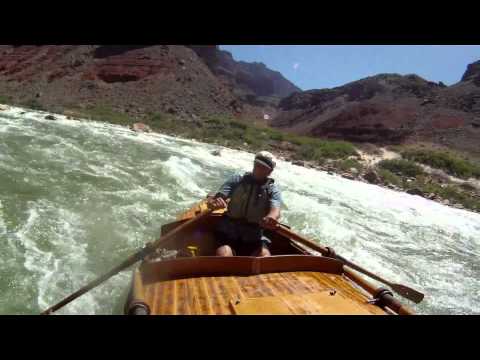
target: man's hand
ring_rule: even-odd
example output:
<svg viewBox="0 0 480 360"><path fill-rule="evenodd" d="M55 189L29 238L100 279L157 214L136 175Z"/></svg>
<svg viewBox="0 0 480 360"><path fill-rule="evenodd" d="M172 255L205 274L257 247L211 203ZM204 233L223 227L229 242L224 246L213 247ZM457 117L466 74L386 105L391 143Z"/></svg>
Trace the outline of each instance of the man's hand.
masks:
<svg viewBox="0 0 480 360"><path fill-rule="evenodd" d="M260 225L265 228L272 230L274 230L278 225L278 223L276 219L270 216L267 216L263 218Z"/></svg>
<svg viewBox="0 0 480 360"><path fill-rule="evenodd" d="M207 205L209 208L210 209L214 211L215 210L222 209L227 207L227 204L225 200L219 197L220 198L209 198L207 201Z"/></svg>

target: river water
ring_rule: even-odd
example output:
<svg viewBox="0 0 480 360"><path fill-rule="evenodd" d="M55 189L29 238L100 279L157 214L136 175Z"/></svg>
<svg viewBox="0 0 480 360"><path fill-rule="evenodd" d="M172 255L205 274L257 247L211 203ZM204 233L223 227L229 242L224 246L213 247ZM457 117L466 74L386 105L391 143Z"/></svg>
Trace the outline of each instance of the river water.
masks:
<svg viewBox="0 0 480 360"><path fill-rule="evenodd" d="M159 134L137 134L123 127L98 122L69 120L59 115L56 121L44 119L45 113L10 108L0 114L0 314L37 314L117 264L146 242L157 239L161 225L173 220L177 214L218 188L227 176L252 169L253 154ZM285 205L282 220L294 229L326 246L331 246L340 254L394 282L403 283L426 293L425 300L420 304L406 303L421 314L480 314L480 215L463 210L450 208L422 198L347 179L280 161L273 176L282 189ZM130 280L130 270L118 275L60 310L58 314L120 314L123 297ZM213 149L221 149L222 156L211 155Z"/></svg>

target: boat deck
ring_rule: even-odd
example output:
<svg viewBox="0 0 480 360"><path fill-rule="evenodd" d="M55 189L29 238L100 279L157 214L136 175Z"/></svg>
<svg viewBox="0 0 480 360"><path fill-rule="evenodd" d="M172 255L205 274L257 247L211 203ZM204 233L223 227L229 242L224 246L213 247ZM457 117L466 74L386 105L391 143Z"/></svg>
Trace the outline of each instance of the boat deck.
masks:
<svg viewBox="0 0 480 360"><path fill-rule="evenodd" d="M368 302L372 297L357 287L345 276L341 263L331 259L306 256L279 256L267 258L238 257L234 258L215 258L203 257L143 264L135 273L135 298L140 299L149 305L152 315L196 315L259 314L351 314L366 315L385 314L389 312Z"/></svg>
<svg viewBox="0 0 480 360"><path fill-rule="evenodd" d="M391 301L385 306L383 302L371 303L372 295L376 296L378 289L348 269L344 269L344 263L336 259L316 254L314 250L300 245L279 232L266 230L266 234L272 241L271 252L273 256L262 258L248 256L220 257L214 256L217 244L212 234L224 211L218 211L198 220L194 227L185 228L162 244L162 250L177 252L173 257L147 257L134 272L131 289L125 308L125 313L160 315L260 315L264 314L303 315L333 315L342 314L369 315L412 314L410 309ZM168 234L205 210L205 204L201 203L178 217L176 222L162 226L162 235Z"/></svg>
<svg viewBox="0 0 480 360"><path fill-rule="evenodd" d="M241 276L204 277L170 280L145 286L145 300L151 307L151 315L187 315L272 314L300 315L315 314L344 314L373 315L377 314L384 315L385 311L376 306L367 303L368 298L362 295L340 275L327 274L316 272L293 272L291 273L276 273Z"/></svg>

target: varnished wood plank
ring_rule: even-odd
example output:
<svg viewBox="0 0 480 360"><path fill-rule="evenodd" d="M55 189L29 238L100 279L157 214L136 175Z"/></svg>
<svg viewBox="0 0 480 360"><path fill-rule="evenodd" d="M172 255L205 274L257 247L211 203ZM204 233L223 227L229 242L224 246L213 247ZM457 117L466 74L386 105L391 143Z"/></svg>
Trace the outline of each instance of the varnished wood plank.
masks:
<svg viewBox="0 0 480 360"><path fill-rule="evenodd" d="M154 308L155 304L152 300L152 293L154 290L155 284L151 284L153 285L148 285L144 287L145 291L145 301L149 306L152 312L154 312Z"/></svg>
<svg viewBox="0 0 480 360"><path fill-rule="evenodd" d="M301 283L304 287L308 289L309 292L322 291L327 289L327 288L320 284L314 279L312 279L310 275L306 275L302 272L295 272L297 273L292 273L290 274L294 282L295 281Z"/></svg>
<svg viewBox="0 0 480 360"><path fill-rule="evenodd" d="M233 290L234 289L236 299L237 298L245 298L246 296L242 290L238 282L237 277L227 277L227 282L228 280L231 284Z"/></svg>
<svg viewBox="0 0 480 360"><path fill-rule="evenodd" d="M221 298L219 295L217 287L215 283L214 277L206 277L205 279L210 296L212 307L214 314L222 314L222 303Z"/></svg>
<svg viewBox="0 0 480 360"><path fill-rule="evenodd" d="M279 275L288 286L293 289L294 293L297 294L303 293L307 293L311 292L310 288L306 286L302 283L294 279L291 273L280 273Z"/></svg>
<svg viewBox="0 0 480 360"><path fill-rule="evenodd" d="M265 285L268 289L271 294L271 296L276 296L279 292L278 288L275 287L271 280L270 274L262 274L261 277L264 282Z"/></svg>
<svg viewBox="0 0 480 360"><path fill-rule="evenodd" d="M284 273L264 274L248 276L206 277L172 280L146 286L145 291L147 299L153 304L152 309L157 314L229 314L233 312L231 302L235 303L237 300L279 297L283 298L284 313L301 314L316 314L324 312L336 312L331 307L334 301L325 295L315 295L318 297L310 297L311 294L328 293L334 288L336 292L333 298L346 309L347 304L351 305L352 313L366 312L372 314L385 314L383 310L376 306L367 304L367 298L355 292L354 287L341 276L311 272L302 272L298 273ZM277 304L277 308L271 312L280 311ZM321 300L326 303L317 302Z"/></svg>
<svg viewBox="0 0 480 360"><path fill-rule="evenodd" d="M219 293L221 294L222 298L222 310L224 314L228 314L230 313L229 304L231 300L232 300L234 296L233 292L229 289L229 285L226 281L226 277L218 277L217 280L218 287L220 291Z"/></svg>
<svg viewBox="0 0 480 360"><path fill-rule="evenodd" d="M242 277L237 277L238 281L241 286L247 297L261 297L262 293L259 288L258 284L256 280L256 277L252 276L246 276Z"/></svg>
<svg viewBox="0 0 480 360"><path fill-rule="evenodd" d="M155 314L167 314L168 312L168 298L169 294L168 293L168 288L172 285L168 282L163 282L165 283L159 283L158 282L157 287L159 290L159 294L158 298L157 303L154 303L152 307L154 309L153 312ZM152 301L154 301L153 298Z"/></svg>
<svg viewBox="0 0 480 360"><path fill-rule="evenodd" d="M205 300L200 284L201 283L201 279L197 278L192 278L189 282L190 287L193 306L193 310L195 314L207 314L208 312L208 307Z"/></svg>
<svg viewBox="0 0 480 360"><path fill-rule="evenodd" d="M341 276L335 281L337 291L339 292L339 295L346 299L350 299L369 311L370 313L375 314L386 314L383 310L377 306L368 303L368 298L355 289L351 283L348 280ZM333 281L323 274L317 273L313 273L311 274L317 278L327 282L331 282Z"/></svg>
<svg viewBox="0 0 480 360"><path fill-rule="evenodd" d="M276 273L272 273L274 274L267 274L269 281L277 291L278 295L293 294L294 294L294 290L289 287L286 283L282 281L280 274Z"/></svg>
<svg viewBox="0 0 480 360"><path fill-rule="evenodd" d="M327 290L322 292L312 293L300 295L288 295L272 297L252 298L248 298L233 304L233 309L236 314L282 314L287 315L292 314L325 315L352 314L365 315L370 313L365 307L362 307L350 300L331 296Z"/></svg>
<svg viewBox="0 0 480 360"><path fill-rule="evenodd" d="M157 301L160 299L159 294L161 287L162 286L154 286L152 289L152 296L151 301L153 305L153 306L150 307L156 310L152 310L154 311L159 311L154 307L158 307L159 304L160 306L160 301Z"/></svg>
<svg viewBox="0 0 480 360"><path fill-rule="evenodd" d="M176 286L176 309L175 313L181 315L187 315L191 314L190 310L189 299L187 280L183 279L179 279L181 280L175 280L174 282Z"/></svg>
<svg viewBox="0 0 480 360"><path fill-rule="evenodd" d="M259 275L256 277L258 285L259 285L259 289L262 294L262 296L273 296L275 295L274 292L271 287L268 280L265 276L265 274L261 274L263 275Z"/></svg>
<svg viewBox="0 0 480 360"><path fill-rule="evenodd" d="M222 277L211 277L211 279L218 301L218 314L222 315L231 313L230 312L229 307L229 303L228 294L221 281Z"/></svg>
<svg viewBox="0 0 480 360"><path fill-rule="evenodd" d="M291 314L295 314L280 297L263 297L261 298L248 298L241 301L237 303L232 303L232 307L235 314L240 315L250 315L254 314L259 315L274 315Z"/></svg>
<svg viewBox="0 0 480 360"><path fill-rule="evenodd" d="M206 314L211 315L215 314L214 313L211 301L211 295L208 289L208 287L206 283L206 280L203 276L200 280L201 292L203 295L201 299L205 304L206 310Z"/></svg>

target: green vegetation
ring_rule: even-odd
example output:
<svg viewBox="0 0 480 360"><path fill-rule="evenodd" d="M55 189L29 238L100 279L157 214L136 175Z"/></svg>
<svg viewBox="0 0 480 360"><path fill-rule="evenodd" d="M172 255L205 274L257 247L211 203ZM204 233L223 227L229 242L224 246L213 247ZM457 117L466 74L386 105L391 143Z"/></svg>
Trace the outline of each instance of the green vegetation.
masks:
<svg viewBox="0 0 480 360"><path fill-rule="evenodd" d="M386 169L381 168L377 170L379 175L386 183L392 184L399 187L403 185L402 179L401 178L390 171Z"/></svg>
<svg viewBox="0 0 480 360"><path fill-rule="evenodd" d="M466 179L472 177L480 178L480 166L472 163L457 156L442 151L426 150L417 149L415 150L406 150L401 153L404 158L422 163L431 167L443 170L451 175Z"/></svg>
<svg viewBox="0 0 480 360"><path fill-rule="evenodd" d="M398 160L382 160L378 165L380 168L388 170L394 174L406 176L411 177L415 177L419 175L424 174L422 168L413 162L403 159Z"/></svg>
<svg viewBox="0 0 480 360"><path fill-rule="evenodd" d="M106 105L97 105L90 108L79 110L78 111L81 115L81 116L91 120L103 121L115 124L127 126L133 123L131 117L124 113L119 112L115 111L110 107Z"/></svg>
<svg viewBox="0 0 480 360"><path fill-rule="evenodd" d="M328 158L337 159L344 158L350 156L357 155L357 152L352 144L344 141L335 141L319 140L315 139L314 144L323 156Z"/></svg>
<svg viewBox="0 0 480 360"><path fill-rule="evenodd" d="M335 165L339 168L344 171L348 171L352 168L358 169L356 170L361 171L363 167L357 160L351 159L344 159L346 160L342 160L335 162Z"/></svg>
<svg viewBox="0 0 480 360"><path fill-rule="evenodd" d="M38 99L33 98L31 99L30 99L21 103L21 106L27 108L35 110L44 111L48 110L37 100Z"/></svg>
<svg viewBox="0 0 480 360"><path fill-rule="evenodd" d="M416 181L411 183L406 187L411 188L417 188L426 194L433 193L439 196L444 199L448 199L452 203L458 203L462 204L465 208L477 211L480 211L480 201L474 198L469 194L462 191L458 186L452 185L448 185L443 187L436 183L426 183L422 181Z"/></svg>
<svg viewBox="0 0 480 360"><path fill-rule="evenodd" d="M460 203L466 209L476 211L480 211L480 200L470 193L475 190L471 187L465 187L461 185L450 184L446 185L436 182L436 180L427 174L416 164L412 161L408 160L384 160L379 163L377 169L379 176L383 179L384 183L389 183L397 186L405 191L410 190L417 189L426 194L432 193L443 199L449 200L450 204ZM406 177L415 177L414 181L407 181Z"/></svg>
<svg viewBox="0 0 480 360"><path fill-rule="evenodd" d="M237 146L242 147L244 143L248 144L249 149L253 151L264 149L275 149L278 142L285 141L298 146L296 157L303 160L312 160L322 163L326 158L337 159L343 159L349 156L357 154L353 145L347 142L322 140L285 133L281 131L267 127L257 126L234 119L226 117L215 117L204 120L206 121L189 122L178 120L172 117L161 114L154 114L145 122L155 130L170 132L185 137L195 138L202 141L211 142L227 146ZM356 167L355 163L354 165L349 167Z"/></svg>
<svg viewBox="0 0 480 360"><path fill-rule="evenodd" d="M297 157L304 160L313 160L321 163L326 159L343 159L353 155L356 155L357 153L354 147L351 143L340 141L320 140L320 139L301 137L291 137L289 140L294 144L300 145L297 153Z"/></svg>
<svg viewBox="0 0 480 360"><path fill-rule="evenodd" d="M270 137L272 140L277 141L284 141L285 139L285 135L283 133L277 132L273 132Z"/></svg>
<svg viewBox="0 0 480 360"><path fill-rule="evenodd" d="M276 151L280 142L288 142L296 153L295 157L299 159L316 162L322 164L327 158L341 160L358 153L350 142L324 140L288 133L261 125L256 125L250 122L245 122L228 116L217 116L206 119L188 121L179 119L172 115L161 113L151 113L146 118L138 119L156 131L187 138L192 138L197 140L229 147L246 148L251 151L257 151L261 149ZM103 121L124 126L129 126L137 120L125 113L116 111L109 105L103 104L83 109L73 106L63 110L67 115L98 121ZM40 110L46 110L35 98L21 104L29 108ZM345 163L344 166L359 168L359 163Z"/></svg>
<svg viewBox="0 0 480 360"><path fill-rule="evenodd" d="M4 95L0 95L0 104L10 104L11 102L11 98L8 96Z"/></svg>

